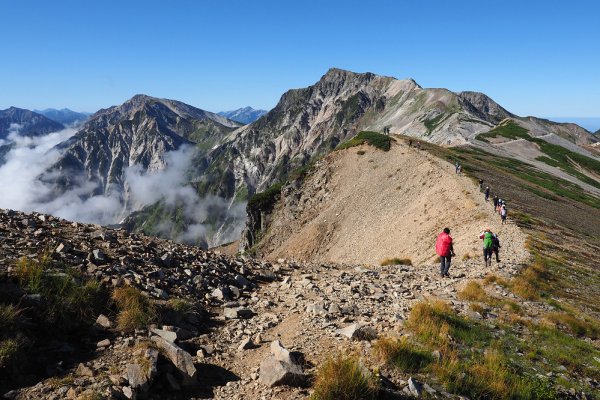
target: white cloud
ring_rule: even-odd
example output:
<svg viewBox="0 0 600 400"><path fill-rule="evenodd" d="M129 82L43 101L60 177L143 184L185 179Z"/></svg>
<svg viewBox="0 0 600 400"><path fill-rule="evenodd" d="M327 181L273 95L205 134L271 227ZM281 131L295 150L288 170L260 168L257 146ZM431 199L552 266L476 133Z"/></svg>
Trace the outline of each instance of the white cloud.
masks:
<svg viewBox="0 0 600 400"><path fill-rule="evenodd" d="M130 212L162 200L168 210L180 209L185 216L187 224L176 239L183 242L218 244L213 237L207 237L210 229L204 224L208 217L218 215L218 220L227 220L229 227L219 232L218 242L230 241L238 238L245 222L245 204L231 205L229 201L215 196L199 197L195 190L187 184L187 174L193 158L195 149L189 145L165 155L165 163L167 167L163 170L148 172L138 165L127 168L125 172L125 193L115 193L91 196L98 186L82 177L70 177L74 181L80 183L57 196L56 188L50 184L39 180L39 176L44 173L51 178L47 171L60 157L60 152L54 147L75 134L75 130L69 129L37 137L23 137L18 134L19 126L12 127L7 141L13 143L13 149L5 156L5 163L0 166L0 184L3 190L0 200L0 207L25 211L36 211L54 215L69 220L106 225L117 223ZM170 232L175 224L171 221L164 221L158 229L166 233Z"/></svg>

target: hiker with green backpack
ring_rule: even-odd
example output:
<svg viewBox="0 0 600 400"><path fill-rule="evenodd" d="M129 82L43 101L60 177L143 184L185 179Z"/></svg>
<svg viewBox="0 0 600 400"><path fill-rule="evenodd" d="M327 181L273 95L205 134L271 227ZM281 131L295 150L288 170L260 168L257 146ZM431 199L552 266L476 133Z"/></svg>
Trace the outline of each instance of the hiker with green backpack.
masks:
<svg viewBox="0 0 600 400"><path fill-rule="evenodd" d="M486 267L491 266L491 262L493 250L493 234L489 228L487 228L480 234L479 238L483 240L483 248L484 262Z"/></svg>

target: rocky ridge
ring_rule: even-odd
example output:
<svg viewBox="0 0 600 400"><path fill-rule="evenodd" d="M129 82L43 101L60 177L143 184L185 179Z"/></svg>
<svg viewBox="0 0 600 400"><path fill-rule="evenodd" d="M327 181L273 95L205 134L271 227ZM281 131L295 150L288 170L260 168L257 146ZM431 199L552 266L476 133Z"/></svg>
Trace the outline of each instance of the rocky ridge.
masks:
<svg viewBox="0 0 600 400"><path fill-rule="evenodd" d="M65 128L62 124L52 120L38 113L27 110L14 107L11 107L5 110L0 110L0 139L6 139L12 126L18 126L18 131L21 136L38 136L61 130Z"/></svg>

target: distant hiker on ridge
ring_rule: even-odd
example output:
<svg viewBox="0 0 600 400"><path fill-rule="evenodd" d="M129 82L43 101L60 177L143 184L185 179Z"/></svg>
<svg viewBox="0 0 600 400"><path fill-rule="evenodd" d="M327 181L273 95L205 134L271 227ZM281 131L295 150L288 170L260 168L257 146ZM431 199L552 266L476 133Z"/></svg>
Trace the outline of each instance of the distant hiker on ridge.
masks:
<svg viewBox="0 0 600 400"><path fill-rule="evenodd" d="M507 209L505 204L503 203L500 209L500 213L502 224L506 224L507 214Z"/></svg>
<svg viewBox="0 0 600 400"><path fill-rule="evenodd" d="M490 189L488 185L485 190L485 201L487 202L489 199Z"/></svg>
<svg viewBox="0 0 600 400"><path fill-rule="evenodd" d="M479 179L479 186L480 192L483 192L483 186L484 182L483 179Z"/></svg>
<svg viewBox="0 0 600 400"><path fill-rule="evenodd" d="M452 239L449 228L444 228L442 232L438 236L436 242L436 252L440 258L440 273L441 277L449 277L449 270L452 256L455 256Z"/></svg>
<svg viewBox="0 0 600 400"><path fill-rule="evenodd" d="M498 207L499 199L497 195L494 195L493 200L494 209L497 211Z"/></svg>
<svg viewBox="0 0 600 400"><path fill-rule="evenodd" d="M493 235L490 229L486 228L479 236L480 239L483 239L483 248L484 262L486 267L491 266L492 251L493 245Z"/></svg>

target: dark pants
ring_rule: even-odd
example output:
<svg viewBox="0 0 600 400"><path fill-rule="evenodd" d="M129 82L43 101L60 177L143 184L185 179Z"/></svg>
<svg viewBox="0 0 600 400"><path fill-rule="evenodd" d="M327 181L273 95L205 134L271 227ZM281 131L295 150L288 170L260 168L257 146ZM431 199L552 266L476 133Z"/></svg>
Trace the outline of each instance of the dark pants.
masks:
<svg viewBox="0 0 600 400"><path fill-rule="evenodd" d="M448 256L440 256L440 263L441 261L440 268L440 273L442 276L447 275L450 267L452 257L450 255Z"/></svg>
<svg viewBox="0 0 600 400"><path fill-rule="evenodd" d="M492 251L496 258L496 261L499 262L500 262L499 257L499 249L497 248L493 248Z"/></svg>
<svg viewBox="0 0 600 400"><path fill-rule="evenodd" d="M486 264L487 266L488 259L491 265L492 253L492 249L490 248L485 248L483 249L484 261Z"/></svg>

